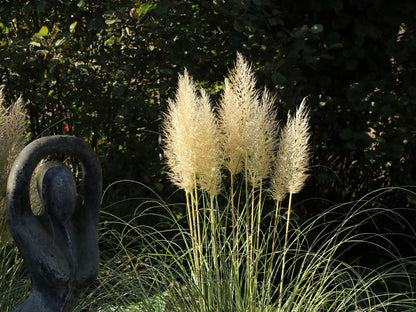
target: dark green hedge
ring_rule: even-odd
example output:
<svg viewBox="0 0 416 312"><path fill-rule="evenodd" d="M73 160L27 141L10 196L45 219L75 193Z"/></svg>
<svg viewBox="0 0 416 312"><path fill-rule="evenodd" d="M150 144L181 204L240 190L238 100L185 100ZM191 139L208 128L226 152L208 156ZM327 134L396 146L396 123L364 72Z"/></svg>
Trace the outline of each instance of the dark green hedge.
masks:
<svg viewBox="0 0 416 312"><path fill-rule="evenodd" d="M71 1L39 0L33 1L3 0L0 9L0 82L6 85L10 100L21 94L29 101L30 129L32 138L47 134L69 133L87 138L97 150L103 164L106 184L126 178L139 180L167 193L171 191L165 184L160 157L159 132L161 114L168 98L175 92L177 74L185 68L218 99L223 77L232 66L238 50L255 64L260 86L265 85L278 96L279 115L283 118L308 94L312 111L313 147L314 155L308 189L304 196L319 196L338 201L361 195L377 187L410 184L415 184L416 176L415 140L416 126L415 40L416 4L413 0L394 1L380 0L277 1L271 0L233 1L167 1L87 0Z"/></svg>

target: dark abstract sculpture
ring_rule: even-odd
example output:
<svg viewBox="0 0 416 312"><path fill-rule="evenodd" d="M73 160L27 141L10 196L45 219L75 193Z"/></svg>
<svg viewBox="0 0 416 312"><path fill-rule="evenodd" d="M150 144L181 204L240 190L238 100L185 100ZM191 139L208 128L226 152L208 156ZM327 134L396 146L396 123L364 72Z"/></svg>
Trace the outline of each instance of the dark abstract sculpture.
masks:
<svg viewBox="0 0 416 312"><path fill-rule="evenodd" d="M97 237L98 215L100 206L102 187L101 169L98 159L89 144L76 137L68 136L52 136L38 139L27 146L18 156L9 175L7 190L7 215L9 228L23 258L31 279L31 290L27 300L13 311L18 312L71 312L76 305L81 290L95 280L98 272L98 260L99 254ZM69 168L62 163L55 161L46 162L37 173L38 191L45 211L39 215L33 215L30 202L30 183L32 175L39 162L54 153L66 153L79 159L82 165L82 181L78 192L73 174Z"/></svg>

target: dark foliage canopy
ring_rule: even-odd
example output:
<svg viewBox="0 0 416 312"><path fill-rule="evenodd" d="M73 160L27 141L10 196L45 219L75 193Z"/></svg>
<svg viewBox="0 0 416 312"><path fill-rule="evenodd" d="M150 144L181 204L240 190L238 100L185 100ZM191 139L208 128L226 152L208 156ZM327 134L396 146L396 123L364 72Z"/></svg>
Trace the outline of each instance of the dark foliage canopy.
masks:
<svg viewBox="0 0 416 312"><path fill-rule="evenodd" d="M416 3L412 0L395 1L347 0L310 1L238 0L187 1L91 0L64 1L52 0L3 0L0 9L0 83L5 84L10 102L21 94L29 101L30 131L32 138L44 135L69 133L86 138L95 147L103 165L105 184L121 179L132 178L168 192L160 158L160 122L167 98L173 96L178 74L186 67L196 80L217 99L222 87L222 80L232 66L238 50L253 63L261 87L265 85L278 96L279 115L283 118L307 95L312 112L313 156L309 186L304 195L325 197L334 201L347 200L378 187L416 183L416 105L415 61L416 49Z"/></svg>

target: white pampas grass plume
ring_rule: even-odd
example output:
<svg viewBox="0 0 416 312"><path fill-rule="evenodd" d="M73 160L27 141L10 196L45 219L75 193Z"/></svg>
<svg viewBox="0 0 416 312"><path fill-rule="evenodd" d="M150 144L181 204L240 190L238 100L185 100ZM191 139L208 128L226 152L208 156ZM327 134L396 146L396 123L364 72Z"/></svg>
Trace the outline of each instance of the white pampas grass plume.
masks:
<svg viewBox="0 0 416 312"><path fill-rule="evenodd" d="M269 155L269 148L273 143L268 136L275 131L275 114L272 109L272 99L266 90L261 101L256 85L256 80L251 66L240 53L238 53L234 71L230 73L226 80L223 95L220 103L219 114L222 137L222 141L225 157L225 165L232 176L239 173L245 166L257 177L254 179L261 179L267 176L269 170L266 164L270 162Z"/></svg>
<svg viewBox="0 0 416 312"><path fill-rule="evenodd" d="M185 70L184 74L179 76L178 86L175 99L176 100L168 99L168 110L165 116L164 130L165 138L165 147L164 152L167 160L167 164L170 169L169 176L173 183L185 190L185 192L190 193L194 187L194 179L196 163L194 152L194 141L193 137L197 129L193 116L197 106L197 97L194 84L190 79L187 71Z"/></svg>
<svg viewBox="0 0 416 312"><path fill-rule="evenodd" d="M309 128L309 112L306 106L306 98L304 98L293 117L288 113L288 120L280 135L279 148L276 157L274 172L271 182L271 191L272 195L277 201L281 201L287 193L294 194L299 192L302 188L307 177L307 170L309 159L309 141L310 137Z"/></svg>
<svg viewBox="0 0 416 312"><path fill-rule="evenodd" d="M196 171L197 173L198 184L200 188L206 191L212 196L217 195L221 188L221 175L220 171L223 161L223 157L219 139L220 138L218 124L211 105L209 97L205 90L201 90L201 95L198 102L199 104L196 119L199 129L195 135L195 139L197 142L196 158L198 159Z"/></svg>
<svg viewBox="0 0 416 312"><path fill-rule="evenodd" d="M252 68L245 60L241 54L238 54L235 66L235 71L231 73L225 81L223 95L220 103L219 114L220 123L222 135L222 143L225 155L225 166L229 171L232 176L241 172L248 149L248 124L253 118L255 114L255 107L258 101L258 93L255 88L256 82Z"/></svg>
<svg viewBox="0 0 416 312"><path fill-rule="evenodd" d="M186 69L184 74L179 76L178 88L176 94L175 100L168 99L168 109L164 126L165 142L165 154L170 171L169 175L173 183L182 188L189 194L195 187L196 183L211 194L215 194L219 191L220 175L220 169L222 157L218 139L218 129L208 96L203 90L201 96L197 95L195 84L190 78Z"/></svg>
<svg viewBox="0 0 416 312"><path fill-rule="evenodd" d="M248 141L247 168L250 175L250 179L253 184L257 186L265 179L268 178L270 173L277 143L277 115L274 106L275 99L271 97L267 89L265 88L262 95L261 101L256 107L254 115L248 124Z"/></svg>

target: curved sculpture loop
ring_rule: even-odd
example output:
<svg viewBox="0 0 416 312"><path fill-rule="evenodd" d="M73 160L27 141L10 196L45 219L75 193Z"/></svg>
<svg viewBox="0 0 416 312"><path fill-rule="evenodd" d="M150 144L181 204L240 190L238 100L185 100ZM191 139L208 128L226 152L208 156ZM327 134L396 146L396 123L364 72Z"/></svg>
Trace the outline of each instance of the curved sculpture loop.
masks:
<svg viewBox="0 0 416 312"><path fill-rule="evenodd" d="M7 188L7 217L10 231L20 251L31 279L31 290L28 298L13 312L71 312L76 305L81 289L93 282L96 278L98 271L98 260L99 256L97 230L102 188L102 176L99 161L89 144L79 138L70 136L51 136L41 138L27 145L16 159L9 176ZM72 171L61 162L51 161L42 166L36 176L39 194L44 210L40 215L33 215L30 202L30 181L36 167L44 158L55 153L63 153L72 155L79 159L82 165L82 181L78 191Z"/></svg>

